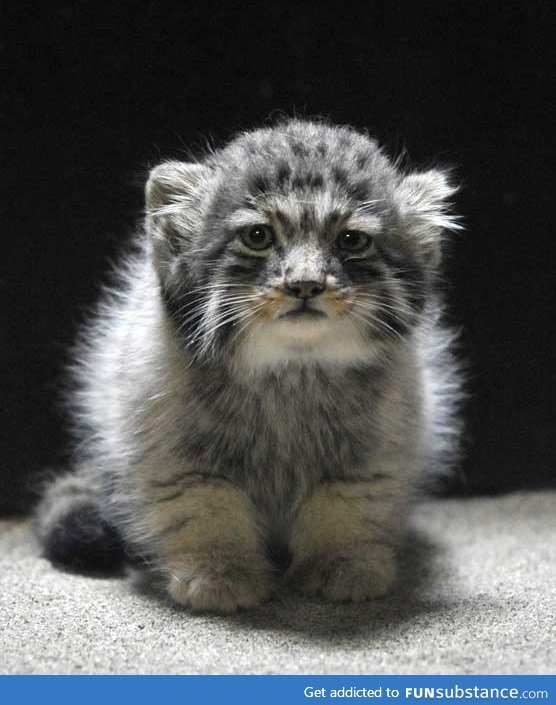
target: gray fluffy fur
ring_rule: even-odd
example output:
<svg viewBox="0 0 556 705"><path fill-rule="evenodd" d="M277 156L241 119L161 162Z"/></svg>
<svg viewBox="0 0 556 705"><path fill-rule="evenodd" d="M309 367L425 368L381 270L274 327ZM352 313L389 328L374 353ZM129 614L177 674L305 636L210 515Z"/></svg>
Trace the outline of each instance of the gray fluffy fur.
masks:
<svg viewBox="0 0 556 705"><path fill-rule="evenodd" d="M243 134L197 163L166 162L152 170L146 190L147 218L137 251L119 271L120 286L107 293L83 335L75 364L79 387L73 401L80 442L75 470L50 484L36 514L37 532L52 560L66 563L68 550L85 551L67 517L95 516L121 539L127 553L160 579L174 601L201 609L232 610L264 600L278 578L270 557L286 550L291 556L285 579L302 591L334 600L380 597L394 583L397 545L411 499L422 480L450 463L458 447L460 378L451 351L453 334L442 326L435 283L440 262L442 232L458 228L446 205L455 190L441 171L405 174L385 156L374 140L350 128L292 120ZM325 290L307 301L318 310L313 314L291 316L307 283ZM245 234L263 223L273 238L270 248L253 251ZM342 233L363 233L364 252L341 249L361 236Z"/></svg>

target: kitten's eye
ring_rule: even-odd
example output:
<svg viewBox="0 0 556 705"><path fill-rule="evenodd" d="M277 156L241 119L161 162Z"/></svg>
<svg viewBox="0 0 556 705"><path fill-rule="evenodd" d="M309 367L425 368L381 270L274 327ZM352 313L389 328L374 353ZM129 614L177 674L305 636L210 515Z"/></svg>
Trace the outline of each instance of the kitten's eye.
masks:
<svg viewBox="0 0 556 705"><path fill-rule="evenodd" d="M362 231L350 230L346 230L339 234L336 241L339 248L345 252L358 253L365 251L370 246L372 239L370 235Z"/></svg>
<svg viewBox="0 0 556 705"><path fill-rule="evenodd" d="M256 225L251 228L240 236L241 242L247 247L252 250L259 251L265 250L272 246L273 238L273 231L268 225Z"/></svg>

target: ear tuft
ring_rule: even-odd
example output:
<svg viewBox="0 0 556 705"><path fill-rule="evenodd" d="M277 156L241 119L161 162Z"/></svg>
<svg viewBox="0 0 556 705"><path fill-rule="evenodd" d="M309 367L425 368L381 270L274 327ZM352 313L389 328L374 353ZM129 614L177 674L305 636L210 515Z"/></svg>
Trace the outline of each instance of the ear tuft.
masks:
<svg viewBox="0 0 556 705"><path fill-rule="evenodd" d="M146 229L155 245L153 251L156 266L163 285L167 286L176 271L178 259L176 255L185 251L193 233L198 231L202 216L203 197L207 190L210 177L210 168L200 164L169 161L159 165L151 171L145 188L146 212Z"/></svg>
<svg viewBox="0 0 556 705"><path fill-rule="evenodd" d="M447 175L443 172L436 170L431 170L426 172L414 173L404 177L398 187L398 196L402 215L410 219L415 217L421 227L427 225L436 231L447 230L461 230L456 218L447 212L449 198L457 192L458 188L450 184Z"/></svg>
<svg viewBox="0 0 556 705"><path fill-rule="evenodd" d="M440 234L446 230L456 231L462 229L457 217L449 212L449 198L459 190L450 183L447 174L438 170L410 174L402 178L397 189L398 208L406 231L415 238L432 266L436 267L440 263L441 253Z"/></svg>
<svg viewBox="0 0 556 705"><path fill-rule="evenodd" d="M156 166L150 173L146 186L145 195L147 213L150 217L175 215L178 209L189 206L194 199L207 175L208 168L200 164L169 161Z"/></svg>

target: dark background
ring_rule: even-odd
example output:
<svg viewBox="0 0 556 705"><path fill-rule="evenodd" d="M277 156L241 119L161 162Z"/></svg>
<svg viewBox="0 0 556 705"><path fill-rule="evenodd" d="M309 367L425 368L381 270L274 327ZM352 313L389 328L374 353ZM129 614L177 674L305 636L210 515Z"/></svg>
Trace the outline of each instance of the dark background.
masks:
<svg viewBox="0 0 556 705"><path fill-rule="evenodd" d="M28 508L41 470L63 463L67 437L57 396L68 344L97 294L101 276L124 245L142 212L142 182L149 166L212 139L217 145L236 130L255 126L277 112L318 115L368 128L395 155L406 149L409 165L425 168L437 163L455 165L463 188L457 198L457 209L465 217L466 233L455 236L448 268L448 292L453 320L463 324L462 352L470 360L467 458L450 491L474 493L554 485L554 342L554 172L552 168L554 119L549 102L555 56L550 3L425 3L363 2L355 4L289 3L121 2L13 2L5 14L2 48L4 111L5 188L0 285L1 302L1 427L0 509L15 512Z"/></svg>

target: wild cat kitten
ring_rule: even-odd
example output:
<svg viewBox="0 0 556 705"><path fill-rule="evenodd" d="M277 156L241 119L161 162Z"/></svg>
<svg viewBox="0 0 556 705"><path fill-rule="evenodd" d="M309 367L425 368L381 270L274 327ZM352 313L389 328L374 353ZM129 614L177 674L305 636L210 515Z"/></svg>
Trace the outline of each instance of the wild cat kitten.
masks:
<svg viewBox="0 0 556 705"><path fill-rule="evenodd" d="M449 352L450 334L441 327L433 283L440 263L441 231L458 227L446 211L446 201L455 191L441 171L402 174L371 138L350 128L295 120L244 134L198 163L165 162L151 172L146 189L146 223L138 251L121 270L122 287L107 296L84 335L77 362L79 384L74 411L80 425L80 457L73 472L52 482L38 508L36 527L47 557L55 563L88 568L113 566L130 557L163 582L173 600L196 608L230 611L266 600L278 575L270 557L286 551L291 558L284 578L304 593L334 600L363 600L385 595L396 577L396 550L411 499L420 478L446 460L458 440L454 407L459 391L457 370Z"/></svg>

